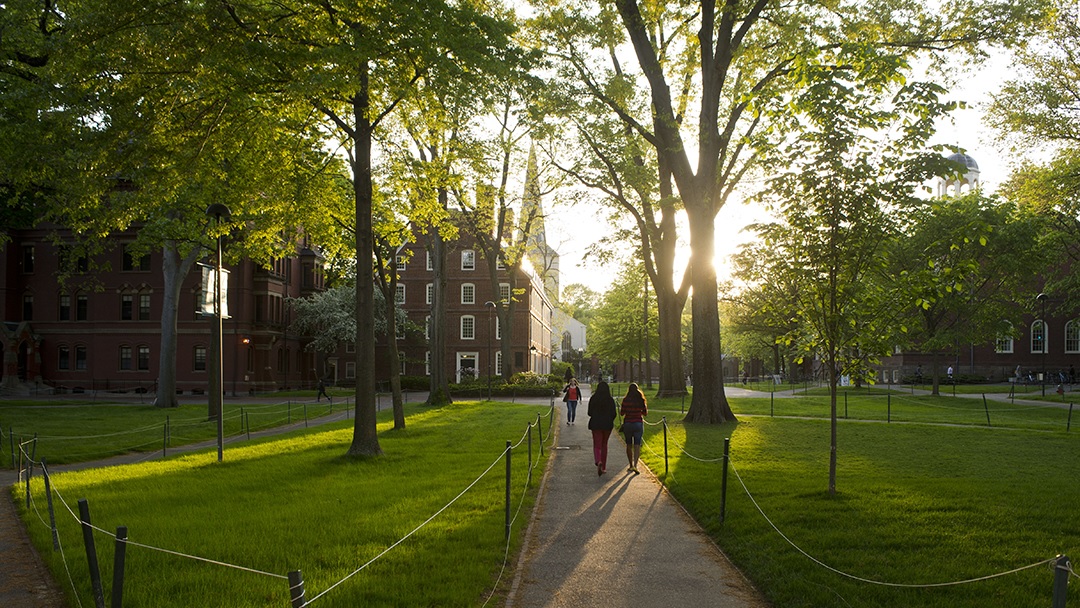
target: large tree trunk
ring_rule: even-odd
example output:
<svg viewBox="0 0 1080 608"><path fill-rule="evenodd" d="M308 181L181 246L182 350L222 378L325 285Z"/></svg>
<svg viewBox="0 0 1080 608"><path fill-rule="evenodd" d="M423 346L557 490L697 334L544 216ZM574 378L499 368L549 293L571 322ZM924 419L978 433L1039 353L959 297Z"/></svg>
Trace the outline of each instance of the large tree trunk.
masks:
<svg viewBox="0 0 1080 608"><path fill-rule="evenodd" d="M439 406L453 403L449 391L449 381L447 376L446 351L446 336L448 331L446 313L447 282L446 273L447 246L437 226L432 232L432 251L434 278L432 307L431 312L430 365L430 382L429 395L426 403L430 406ZM439 194L440 203L446 209L447 195L446 189L440 189Z"/></svg>
<svg viewBox="0 0 1080 608"><path fill-rule="evenodd" d="M724 390L716 277L713 259L714 255L714 220L712 214L699 208L695 209L687 204L691 236L691 255L693 295L692 300L694 357L693 366L694 389L690 407L685 418L687 422L720 423L736 420L728 402Z"/></svg>
<svg viewBox="0 0 1080 608"><path fill-rule="evenodd" d="M373 126L369 118L369 101L368 66L366 62L360 62L360 89L353 99L354 141L355 158L353 168L355 205L357 270L356 291L356 341L357 373L356 377L354 431L352 442L347 452L349 456L373 456L382 454L377 433L375 390L375 365L374 294L371 286L374 279L371 260L373 249L372 215L373 189L371 170L371 150Z"/></svg>
<svg viewBox="0 0 1080 608"><path fill-rule="evenodd" d="M176 395L177 322L181 287L187 275L199 256L200 250L196 247L182 259L176 241L166 241L163 248L163 270L164 288L161 321L161 339L159 355L159 367L155 403L156 407L179 407Z"/></svg>
<svg viewBox="0 0 1080 608"><path fill-rule="evenodd" d="M668 397L681 396L687 394L682 359L681 319L682 301L677 295L658 288L656 292L657 297L659 332L660 381L656 397Z"/></svg>
<svg viewBox="0 0 1080 608"><path fill-rule="evenodd" d="M397 343L396 287L397 283L396 276L395 270L389 283L380 283L384 298L389 349L390 371L390 382L393 406L394 430L402 430L406 427L401 388L401 378L399 360L399 351ZM390 260L389 264L396 264L396 260Z"/></svg>

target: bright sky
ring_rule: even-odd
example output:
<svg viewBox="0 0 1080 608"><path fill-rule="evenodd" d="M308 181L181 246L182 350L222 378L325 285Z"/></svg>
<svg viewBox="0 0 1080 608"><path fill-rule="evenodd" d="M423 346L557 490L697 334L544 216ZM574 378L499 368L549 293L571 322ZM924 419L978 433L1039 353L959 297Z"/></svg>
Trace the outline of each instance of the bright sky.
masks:
<svg viewBox="0 0 1080 608"><path fill-rule="evenodd" d="M983 108L989 101L989 92L995 89L1010 76L1008 63L1003 59L994 59L985 64L980 70L961 80L953 89L957 98L968 102L968 107L954 112L952 121L940 125L938 135L932 142L962 146L979 164L982 187L985 192L993 192L1007 177L1011 168L992 131L982 123ZM545 200L545 210L548 214L546 225L549 243L560 253L561 284L582 283L602 293L612 281L618 269L601 267L592 259L583 262L587 247L608 229L606 222L581 203L575 207L557 206L553 209ZM722 209L717 218L716 234L718 279L724 280L728 272L725 258L736 251L739 245L753 236L739 233L747 225L763 218L762 210L734 201Z"/></svg>

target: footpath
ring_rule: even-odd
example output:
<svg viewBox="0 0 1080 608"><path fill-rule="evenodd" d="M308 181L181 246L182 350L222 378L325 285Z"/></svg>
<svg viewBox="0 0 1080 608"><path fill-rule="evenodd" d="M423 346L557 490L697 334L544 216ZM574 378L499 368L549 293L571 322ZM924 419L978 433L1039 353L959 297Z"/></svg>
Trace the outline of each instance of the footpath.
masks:
<svg viewBox="0 0 1080 608"><path fill-rule="evenodd" d="M769 604L667 492L644 463L639 463L640 476L628 472L624 441L615 432L610 439L607 473L598 477L594 464L586 398L579 405L575 425L567 426L565 404L556 403L558 432L542 483L538 505L528 530L506 608L582 608L598 606L705 606L721 608L763 608Z"/></svg>

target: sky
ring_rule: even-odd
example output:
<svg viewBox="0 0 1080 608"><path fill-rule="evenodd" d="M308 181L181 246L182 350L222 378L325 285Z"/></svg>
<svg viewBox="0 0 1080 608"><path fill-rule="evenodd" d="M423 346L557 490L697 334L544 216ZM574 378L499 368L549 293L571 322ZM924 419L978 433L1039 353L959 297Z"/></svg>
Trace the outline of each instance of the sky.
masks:
<svg viewBox="0 0 1080 608"><path fill-rule="evenodd" d="M940 123L938 133L931 143L952 144L962 147L979 164L981 185L984 192L994 192L1010 173L1011 167L995 134L983 121L984 108L990 99L990 93L1012 76L1008 62L1004 57L993 57L979 69L965 76L953 88L953 97L967 102L969 107L956 110L950 120ZM584 259L588 246L609 228L605 221L584 204L548 206L545 200L546 228L549 243L560 253L561 286L579 282L598 292L604 292L617 274L618 268L601 266L591 259ZM740 231L747 225L764 218L764 213L760 209L738 202L729 202L718 214L716 225L717 265L718 278L723 281L730 269L722 259L737 251L739 245L753 236Z"/></svg>

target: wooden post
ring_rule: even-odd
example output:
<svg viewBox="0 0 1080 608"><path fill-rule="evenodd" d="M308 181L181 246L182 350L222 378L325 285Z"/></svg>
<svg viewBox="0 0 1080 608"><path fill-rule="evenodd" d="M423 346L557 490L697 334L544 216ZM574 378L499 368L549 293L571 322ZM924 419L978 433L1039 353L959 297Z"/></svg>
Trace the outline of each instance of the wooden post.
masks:
<svg viewBox="0 0 1080 608"><path fill-rule="evenodd" d="M288 572L288 578L290 594L290 600L292 608L301 608L306 605L304 584L301 571L297 570Z"/></svg>
<svg viewBox="0 0 1080 608"><path fill-rule="evenodd" d="M89 572L91 580L96 608L105 608L102 584L90 518L88 503L86 499L80 499L78 502L85 549L87 554Z"/></svg>
<svg viewBox="0 0 1080 608"><path fill-rule="evenodd" d="M43 457L42 466L42 470L47 501L47 507L49 515L51 532L54 551L59 551L60 547L53 503L51 495L51 482L44 457Z"/></svg>
<svg viewBox="0 0 1080 608"><path fill-rule="evenodd" d="M119 526L116 530L114 560L113 579L111 601L111 608L122 608L122 604L125 562L128 531L126 526Z"/></svg>
<svg viewBox="0 0 1080 608"><path fill-rule="evenodd" d="M723 467L721 495L720 523L723 523L726 515L726 500L727 488L728 470L730 443L730 437L726 437L724 441Z"/></svg>
<svg viewBox="0 0 1080 608"><path fill-rule="evenodd" d="M1069 558L1064 555L1058 555L1055 560L1054 565L1054 574L1052 604L1052 608L1066 608L1066 598L1067 594L1070 570Z"/></svg>

